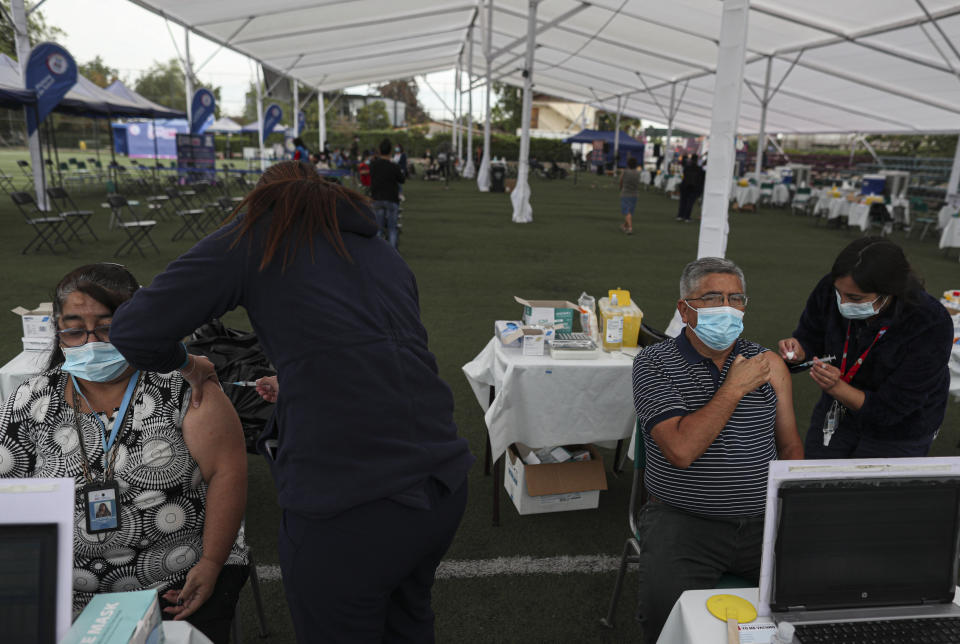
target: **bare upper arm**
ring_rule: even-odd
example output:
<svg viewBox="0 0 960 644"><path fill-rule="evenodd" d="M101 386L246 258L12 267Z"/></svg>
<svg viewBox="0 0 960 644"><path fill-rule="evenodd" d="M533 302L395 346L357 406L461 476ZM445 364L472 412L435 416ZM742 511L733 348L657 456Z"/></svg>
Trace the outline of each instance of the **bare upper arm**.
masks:
<svg viewBox="0 0 960 644"><path fill-rule="evenodd" d="M183 431L184 439L192 456L199 466L204 480L208 482L214 474L224 468L237 469L246 479L246 456L241 423L235 410L227 397L217 383L208 380L204 382L203 397L200 407L196 408L190 406L183 422Z"/></svg>

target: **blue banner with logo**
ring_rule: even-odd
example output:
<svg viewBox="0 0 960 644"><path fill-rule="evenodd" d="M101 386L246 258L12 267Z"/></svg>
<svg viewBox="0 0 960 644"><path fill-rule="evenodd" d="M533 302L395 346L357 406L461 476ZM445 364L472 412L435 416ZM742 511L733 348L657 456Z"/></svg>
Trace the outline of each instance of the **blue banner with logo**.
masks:
<svg viewBox="0 0 960 644"><path fill-rule="evenodd" d="M305 130L306 124L306 117L304 111L298 111L297 123L297 127L296 136L298 136Z"/></svg>
<svg viewBox="0 0 960 644"><path fill-rule="evenodd" d="M263 131L263 142L265 142L268 136L281 121L283 114L282 110L279 105L274 103L267 107L264 114Z"/></svg>
<svg viewBox="0 0 960 644"><path fill-rule="evenodd" d="M213 123L216 103L214 95L207 89L201 88L196 91L193 97L191 107L191 118L190 133L196 135L203 134L206 129Z"/></svg>
<svg viewBox="0 0 960 644"><path fill-rule="evenodd" d="M37 99L36 110L27 108L28 135L32 135L43 121L77 82L77 65L72 56L62 47L53 43L45 42L37 45L32 49L27 62L25 85L27 89L35 91Z"/></svg>

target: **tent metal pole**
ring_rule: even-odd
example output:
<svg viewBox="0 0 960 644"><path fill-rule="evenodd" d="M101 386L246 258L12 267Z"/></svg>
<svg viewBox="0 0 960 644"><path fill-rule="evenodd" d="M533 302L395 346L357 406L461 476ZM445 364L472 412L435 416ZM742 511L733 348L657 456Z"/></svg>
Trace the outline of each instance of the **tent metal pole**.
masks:
<svg viewBox="0 0 960 644"><path fill-rule="evenodd" d="M101 162L100 151L99 135L100 131L99 119L96 117L94 117L94 128L95 140L96 156L98 163ZM102 170L102 163L101 168Z"/></svg>
<svg viewBox="0 0 960 644"><path fill-rule="evenodd" d="M617 169L619 168L619 148L620 126L623 98L619 95L617 98L617 109L615 121L614 146L614 176L616 176Z"/></svg>
<svg viewBox="0 0 960 644"><path fill-rule="evenodd" d="M757 148L755 168L755 172L759 187L759 178L763 170L763 162L764 152L766 145L766 126L767 110L770 99L770 83L772 67L772 57L768 56L766 66L764 88L761 100L761 113L760 124L757 141Z"/></svg>
<svg viewBox="0 0 960 644"><path fill-rule="evenodd" d="M299 84L295 79L291 79L293 100L293 113L292 118L294 122L294 126L295 138L300 136L299 115L300 108L299 99L299 90L298 86Z"/></svg>
<svg viewBox="0 0 960 644"><path fill-rule="evenodd" d="M729 198L735 158L735 140L739 116L744 74L750 0L724 0L719 41L714 107L711 117L710 141L698 246L698 258L707 256L724 257L727 245Z"/></svg>
<svg viewBox="0 0 960 644"><path fill-rule="evenodd" d="M529 202L530 194L530 189L528 181L529 173L529 155L534 57L536 46L537 11L539 0L528 0L527 37L525 63L523 74L524 82L522 108L521 135L518 165L518 174L516 187L510 196L513 207L512 222L517 223L527 223L532 222L532 209Z"/></svg>
<svg viewBox="0 0 960 644"><path fill-rule="evenodd" d="M467 78L468 82L467 95L468 106L467 111L467 147L466 154L467 158L463 174L464 178L469 179L473 179L476 174L476 169L473 157L473 103L472 99L473 83L473 27L472 23L468 30L468 45Z"/></svg>
<svg viewBox="0 0 960 644"><path fill-rule="evenodd" d="M669 170L673 157L673 147L671 143L673 128L675 96L676 82L672 82L671 86L670 101L668 113L668 126L666 139L664 143L664 155L666 166L664 171L669 175Z"/></svg>
<svg viewBox="0 0 960 644"><path fill-rule="evenodd" d="M153 173L153 180L157 187L159 187L158 172L159 157L158 152L158 136L159 136L157 127L156 118L152 118L153 138L154 156Z"/></svg>
<svg viewBox="0 0 960 644"><path fill-rule="evenodd" d="M481 163L477 176L477 184L479 192L489 192L490 188L491 106L491 95L493 91L492 80L492 41L493 19L493 0L487 0L487 14L483 25L484 31L484 51L486 68L485 114L484 131L484 138Z"/></svg>
<svg viewBox="0 0 960 644"><path fill-rule="evenodd" d="M193 73L190 52L190 32L188 27L184 27L185 37L185 53L184 57L185 77L186 103L186 108L188 125L188 129L192 129L192 103L194 91Z"/></svg>
<svg viewBox="0 0 960 644"><path fill-rule="evenodd" d="M16 47L21 79L26 79L26 69L31 49L27 29L27 16L23 0L11 0L11 9ZM41 210L46 211L50 209L46 194L42 153L40 146L39 123L36 131L29 135L28 143L32 168L34 189L36 196L36 203ZM25 106L23 114L26 121L27 111L31 107Z"/></svg>
<svg viewBox="0 0 960 644"><path fill-rule="evenodd" d="M956 206L960 201L960 195L958 195L958 185L960 185L960 136L958 136L957 144L954 157L946 193L947 201L952 205Z"/></svg>
<svg viewBox="0 0 960 644"><path fill-rule="evenodd" d="M326 135L326 129L325 116L326 112L324 94L322 89L318 89L318 110L319 148L321 153L325 151Z"/></svg>
<svg viewBox="0 0 960 644"><path fill-rule="evenodd" d="M52 115L47 121L48 129L48 133L52 141L54 154L54 159L58 181L58 186L63 187L63 179L62 172L60 167L58 146L56 138ZM53 171L51 171L51 183L53 179Z"/></svg>
<svg viewBox="0 0 960 644"><path fill-rule="evenodd" d="M452 118L451 127L451 152L454 158L459 158L458 116L458 104L460 84L460 62L459 59L455 68L454 91L451 114Z"/></svg>
<svg viewBox="0 0 960 644"><path fill-rule="evenodd" d="M461 62L457 75L458 112L457 125L457 158L460 163L460 169L463 170L463 153L464 149L463 142L464 129L463 122L463 104L464 100L462 88L462 64Z"/></svg>
<svg viewBox="0 0 960 644"><path fill-rule="evenodd" d="M257 120L258 140L260 168L261 172L265 172L266 166L264 142L263 117L263 90L261 82L260 64L255 62L256 78L257 108Z"/></svg>

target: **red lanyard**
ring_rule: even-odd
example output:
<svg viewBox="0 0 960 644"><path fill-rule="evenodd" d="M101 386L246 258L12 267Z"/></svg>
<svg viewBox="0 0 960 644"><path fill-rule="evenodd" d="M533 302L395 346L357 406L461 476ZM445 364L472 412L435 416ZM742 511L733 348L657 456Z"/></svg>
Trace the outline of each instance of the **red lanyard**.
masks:
<svg viewBox="0 0 960 644"><path fill-rule="evenodd" d="M848 324L840 369L841 377L845 382L850 383L853 378L859 370L863 362L876 342L885 334L889 327L887 326L881 327L871 344L851 367L849 372L846 371L846 367L850 334L850 322Z"/></svg>

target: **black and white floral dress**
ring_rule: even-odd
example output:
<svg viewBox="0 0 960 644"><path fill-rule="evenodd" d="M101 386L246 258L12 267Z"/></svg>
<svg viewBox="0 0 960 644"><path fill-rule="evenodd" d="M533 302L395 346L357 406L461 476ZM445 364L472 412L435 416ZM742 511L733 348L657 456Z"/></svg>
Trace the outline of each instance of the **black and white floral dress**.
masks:
<svg viewBox="0 0 960 644"><path fill-rule="evenodd" d="M74 610L82 609L95 593L128 591L155 588L160 592L182 584L190 568L200 559L207 487L182 435L182 422L189 405L191 391L178 372L162 374L143 371L133 397L132 407L117 438L115 476L120 488L121 528L114 532L91 535L86 532L84 509L78 494L74 514ZM47 477L74 477L78 491L85 482L73 408L65 402L64 394L69 375L56 368L22 384L6 402L0 412L0 478ZM92 475L103 478L103 452L100 426L92 414L78 414ZM225 565L247 565L247 552L242 527Z"/></svg>

